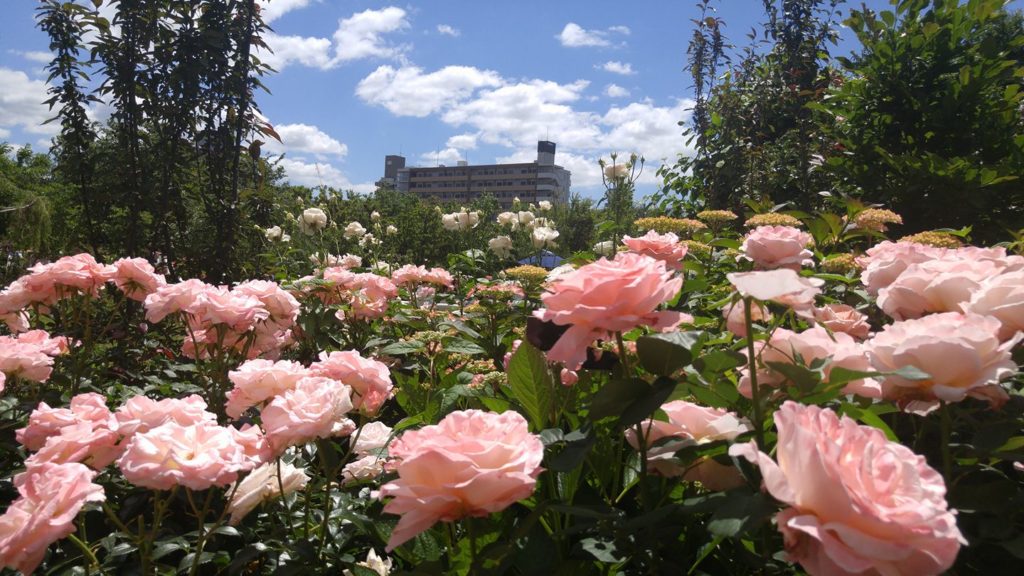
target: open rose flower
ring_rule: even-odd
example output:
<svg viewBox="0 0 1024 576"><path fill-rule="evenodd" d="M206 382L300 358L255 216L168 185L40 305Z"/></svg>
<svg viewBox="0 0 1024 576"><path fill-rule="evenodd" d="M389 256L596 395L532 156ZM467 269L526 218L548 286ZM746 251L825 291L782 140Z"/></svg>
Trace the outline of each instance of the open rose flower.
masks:
<svg viewBox="0 0 1024 576"><path fill-rule="evenodd" d="M331 378L311 376L300 380L294 388L274 398L261 412L261 419L274 454L280 454L286 447L302 444L315 439L348 434L356 427L346 416L353 406L350 398L351 388Z"/></svg>
<svg viewBox="0 0 1024 576"><path fill-rule="evenodd" d="M228 394L225 410L227 415L233 418L238 418L247 409L262 403L293 388L300 379L310 375L310 371L297 362L287 361L273 361L255 358L240 365L237 370L230 371L228 377L235 386Z"/></svg>
<svg viewBox="0 0 1024 576"><path fill-rule="evenodd" d="M997 275L1001 269L997 264L982 260L959 260L934 260L909 266L888 286L879 290L877 304L883 311L895 320L918 318L928 313L960 311L962 304L969 302L984 280Z"/></svg>
<svg viewBox="0 0 1024 576"><path fill-rule="evenodd" d="M722 310L726 323L726 330L741 338L746 338L745 305L742 301L728 303ZM762 323L768 321L770 322L773 317L767 307L755 302L751 306L751 319L753 323Z"/></svg>
<svg viewBox="0 0 1024 576"><path fill-rule="evenodd" d="M795 271L788 269L777 269L777 270L730 273L726 275L729 282L734 286L741 296L748 297L763 301L769 301L793 308L798 315L811 315L815 299L824 283L822 279L801 277Z"/></svg>
<svg viewBox="0 0 1024 576"><path fill-rule="evenodd" d="M548 353L548 360L564 363L568 369L579 369L586 357L586 349L594 340L645 325L663 329L673 327L690 318L677 312L658 312L658 306L674 297L682 288L682 280L666 267L665 263L647 256L628 252L619 254L612 260L603 258L560 277L550 285L549 291L542 296L544 308L534 312L534 316L556 324L570 326Z"/></svg>
<svg viewBox="0 0 1024 576"><path fill-rule="evenodd" d="M86 252L72 256L65 256L50 264L37 264L29 268L29 274L21 278L27 293L33 293L31 301L49 304L77 293L87 294L93 297L98 296L99 289L111 275L112 269L97 262L93 256Z"/></svg>
<svg viewBox="0 0 1024 576"><path fill-rule="evenodd" d="M743 457L760 467L766 489L772 496L789 506L776 516L777 525L783 535L787 557L813 576L836 576L872 574L939 575L951 567L964 540L945 499L946 488L940 474L926 464L925 459L899 443L889 441L879 429L859 425L845 416L840 418L831 410L787 402L774 414L778 437L775 462L752 443L731 446L730 455Z"/></svg>
<svg viewBox="0 0 1024 576"><path fill-rule="evenodd" d="M279 461L265 463L250 472L239 484L233 495L228 507L230 514L229 525L236 525L260 503L282 496L282 487L285 495L303 489L310 480L305 471L285 462Z"/></svg>
<svg viewBox="0 0 1024 576"><path fill-rule="evenodd" d="M109 273L109 277L116 287L129 298L139 301L144 301L147 296L166 284L164 276L156 273L150 262L143 258L124 258L114 262L111 266L112 269Z"/></svg>
<svg viewBox="0 0 1024 576"><path fill-rule="evenodd" d="M909 242L898 242L884 241L867 250L866 255L856 259L858 265L863 269L860 278L868 293L872 295L877 295L881 289L887 287L905 270L910 266L914 264L925 262L939 258L945 253L945 249Z"/></svg>
<svg viewBox="0 0 1024 576"><path fill-rule="evenodd" d="M669 477L681 476L684 480L701 482L707 489L719 491L742 485L743 479L738 470L730 465L724 465L707 458L683 467L674 457L674 453L687 446L722 440L732 440L741 434L752 430L748 422L725 410L706 407L680 400L666 403L660 407L667 415L669 421L647 420L640 424L646 438L648 470ZM627 442L636 449L640 449L636 430L631 428L626 431ZM665 442L658 442L667 438L675 439Z"/></svg>
<svg viewBox="0 0 1024 576"><path fill-rule="evenodd" d="M666 263L667 268L680 271L683 267L682 261L686 254L688 249L686 244L681 243L677 235L673 233L659 234L651 229L646 235L635 238L625 236L622 241L632 252L646 255Z"/></svg>
<svg viewBox="0 0 1024 576"><path fill-rule="evenodd" d="M868 337L871 327L866 316L851 306L844 304L828 304L824 306L815 308L813 312L814 320L832 332L838 332L847 334L854 338L862 340Z"/></svg>
<svg viewBox="0 0 1024 576"><path fill-rule="evenodd" d="M1001 340L1009 340L1017 333L1024 330L1024 269L1011 272L1004 273L984 281L973 294L970 301L962 305L963 311L994 317L1000 321L999 336Z"/></svg>
<svg viewBox="0 0 1024 576"><path fill-rule="evenodd" d="M43 463L15 476L14 480L19 496L0 518L0 568L11 568L27 575L33 573L44 558L47 549L50 545L75 531L75 520L84 505L89 502L101 502L105 500L105 495L102 487L92 482L97 473L78 463L55 464Z"/></svg>
<svg viewBox="0 0 1024 576"><path fill-rule="evenodd" d="M867 351L874 368L883 373L910 366L920 369L931 377L921 380L913 380L895 375L886 376L882 383L883 397L905 404L913 400L934 404L938 401L957 402L969 396L985 399L997 405L1009 398L997 382L1017 372L1017 367L1011 356L1011 350L1024 335L1020 334L1002 344L997 336L1000 326L999 320L992 317L952 312L924 316L919 319L900 321L887 326L867 343ZM925 405L916 405L918 409L924 409Z"/></svg>
<svg viewBox="0 0 1024 576"><path fill-rule="evenodd" d="M812 252L805 248L814 241L810 234L790 226L758 226L746 235L740 249L744 253L740 257L754 262L759 268L768 269L786 268L798 271L803 265L813 265Z"/></svg>
<svg viewBox="0 0 1024 576"><path fill-rule="evenodd" d="M526 420L514 410L499 414L471 410L452 412L436 425L406 432L392 442L389 449L398 477L380 488L380 498L390 498L383 511L402 516L392 533L386 548L389 552L440 521L450 522L467 517L485 517L533 494L543 455L543 445L539 437L529 433Z"/></svg>
<svg viewBox="0 0 1024 576"><path fill-rule="evenodd" d="M194 394L181 399L169 398L154 400L143 395L134 396L123 404L115 413L118 424L118 432L127 440L136 433L144 433L167 422L174 422L181 426L189 426L202 423L215 424L217 419L216 415L208 411L206 402L199 396Z"/></svg>
<svg viewBox="0 0 1024 576"><path fill-rule="evenodd" d="M327 377L338 381L352 388L352 402L355 409L368 416L373 416L379 411L384 402L392 396L393 385L388 367L379 361L365 358L355 351L335 351L330 353L322 352L319 361L310 365L310 372L315 375Z"/></svg>

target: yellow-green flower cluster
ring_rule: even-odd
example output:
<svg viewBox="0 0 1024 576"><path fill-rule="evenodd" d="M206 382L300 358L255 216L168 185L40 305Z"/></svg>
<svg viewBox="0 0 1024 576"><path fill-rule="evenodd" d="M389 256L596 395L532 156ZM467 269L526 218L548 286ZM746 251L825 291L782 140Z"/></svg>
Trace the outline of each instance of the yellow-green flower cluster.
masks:
<svg viewBox="0 0 1024 576"><path fill-rule="evenodd" d="M662 216L656 217L648 217L637 219L634 224L638 230L644 233L650 230L652 230L660 234L665 234L670 232L685 236L700 231L704 230L708 227L703 223L697 220L685 218L673 218Z"/></svg>
<svg viewBox="0 0 1024 576"><path fill-rule="evenodd" d="M745 221L745 226L751 228L761 226L785 226L798 227L803 224L796 218L787 214L777 213L766 213L754 215Z"/></svg>
<svg viewBox="0 0 1024 576"><path fill-rule="evenodd" d="M821 267L823 271L831 273L842 274L859 269L859 268L852 253L843 253L833 255L825 259L821 263Z"/></svg>
<svg viewBox="0 0 1024 576"><path fill-rule="evenodd" d="M869 208L860 212L855 216L854 223L858 228L883 232L887 229L886 224L903 224L902 216L888 209Z"/></svg>
<svg viewBox="0 0 1024 576"><path fill-rule="evenodd" d="M959 238L952 234L938 231L927 231L903 237L899 241L909 242L933 246L941 248L955 248L960 247L962 243Z"/></svg>
<svg viewBox="0 0 1024 576"><path fill-rule="evenodd" d="M687 254L701 260L709 258L712 253L712 247L704 243L693 240L685 240L683 241L688 247Z"/></svg>
<svg viewBox="0 0 1024 576"><path fill-rule="evenodd" d="M531 265L522 265L507 269L503 272L507 278L515 280L532 285L543 283L547 277L548 271L542 267Z"/></svg>
<svg viewBox="0 0 1024 576"><path fill-rule="evenodd" d="M707 210L697 213L696 217L699 219L712 225L720 225L729 222L738 218L738 216L733 212L729 210Z"/></svg>

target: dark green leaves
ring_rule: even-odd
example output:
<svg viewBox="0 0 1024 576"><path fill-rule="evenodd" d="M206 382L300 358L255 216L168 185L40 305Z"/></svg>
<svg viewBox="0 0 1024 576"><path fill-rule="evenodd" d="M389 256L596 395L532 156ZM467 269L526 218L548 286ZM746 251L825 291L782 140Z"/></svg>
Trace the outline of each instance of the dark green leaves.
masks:
<svg viewBox="0 0 1024 576"><path fill-rule="evenodd" d="M690 364L693 359L692 349L699 346L704 337L704 332L691 331L687 332L677 332L644 336L637 340L637 354L644 369L654 374L662 376L670 376L678 370Z"/></svg>
<svg viewBox="0 0 1024 576"><path fill-rule="evenodd" d="M512 396L524 410L534 430L542 430L548 420L552 405L554 381L544 355L529 343L523 342L511 358L508 371L509 387Z"/></svg>

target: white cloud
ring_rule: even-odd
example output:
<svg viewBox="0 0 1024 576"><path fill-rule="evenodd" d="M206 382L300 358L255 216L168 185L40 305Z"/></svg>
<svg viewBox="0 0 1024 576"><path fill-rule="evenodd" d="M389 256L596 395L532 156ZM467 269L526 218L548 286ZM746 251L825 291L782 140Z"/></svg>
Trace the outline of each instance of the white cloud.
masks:
<svg viewBox="0 0 1024 576"><path fill-rule="evenodd" d="M8 140L11 134L10 130L0 128L0 140Z"/></svg>
<svg viewBox="0 0 1024 576"><path fill-rule="evenodd" d="M310 2L310 0L258 0L257 3L260 7L263 18L266 23L270 23L290 11L306 7Z"/></svg>
<svg viewBox="0 0 1024 576"><path fill-rule="evenodd" d="M601 65L599 68L609 72L626 76L636 74L630 63L626 63L615 61L608 61Z"/></svg>
<svg viewBox="0 0 1024 576"><path fill-rule="evenodd" d="M614 98L628 97L630 95L630 91L625 88L612 83L605 87L604 94L609 97Z"/></svg>
<svg viewBox="0 0 1024 576"><path fill-rule="evenodd" d="M423 117L436 112L456 101L468 98L477 88L499 86L503 82L496 72L463 66L450 66L425 74L420 68L408 66L397 69L387 65L379 67L358 83L355 94L367 103L383 106L397 116L412 116Z"/></svg>
<svg viewBox="0 0 1024 576"><path fill-rule="evenodd" d="M29 61L41 64L49 64L53 58L53 54L46 51L26 51L10 49L7 52L20 56Z"/></svg>
<svg viewBox="0 0 1024 576"><path fill-rule="evenodd" d="M438 33L449 36L456 37L460 36L461 32L460 30L446 24L438 24L437 29Z"/></svg>
<svg viewBox="0 0 1024 576"><path fill-rule="evenodd" d="M276 34L272 32L265 33L265 40L273 53L260 49L256 56L279 71L291 63L328 70L353 61L372 58L396 59L404 62L405 54L409 49L408 45L391 43L383 36L409 27L405 10L395 7L388 7L380 10L367 10L353 14L350 18L339 20L338 27L330 39L326 38Z"/></svg>
<svg viewBox="0 0 1024 576"><path fill-rule="evenodd" d="M473 134L460 134L448 138L445 146L462 150L471 149L475 149L477 146L477 135Z"/></svg>
<svg viewBox="0 0 1024 576"><path fill-rule="evenodd" d="M264 147L271 153L283 153L288 152L313 154L320 158L324 158L329 156L342 157L346 155L348 150L345 144L333 138L315 126L301 124L281 124L274 127L277 133L281 136L282 143L269 138Z"/></svg>
<svg viewBox="0 0 1024 576"><path fill-rule="evenodd" d="M628 35L630 32L629 28L624 26L612 26L606 30L586 29L573 22L569 22L556 37L564 47L604 47L611 46L612 42L608 37L613 34Z"/></svg>
<svg viewBox="0 0 1024 576"><path fill-rule="evenodd" d="M421 154L420 159L420 165L427 166L434 166L439 165L454 166L460 160L464 160L465 156L457 149L452 147L448 147L443 150L437 150L431 151Z"/></svg>
<svg viewBox="0 0 1024 576"><path fill-rule="evenodd" d="M383 58L394 58L402 55L409 47L392 45L381 36L409 27L405 10L393 6L378 10L368 9L341 21L333 36L335 47L335 60L340 63L372 57Z"/></svg>
<svg viewBox="0 0 1024 576"><path fill-rule="evenodd" d="M353 190L359 193L365 193L372 192L375 188L374 183L364 183L354 184L338 169L329 163L319 162L311 162L301 158L285 158L280 159L278 163L284 170L288 181L292 184L311 187L326 186L346 190Z"/></svg>
<svg viewBox="0 0 1024 576"><path fill-rule="evenodd" d="M8 129L16 127L30 134L49 136L57 134L60 129L59 123L41 124L46 120L55 115L55 111L51 113L43 102L47 99L47 84L40 80L33 80L23 71L0 67L0 86L4 86L0 93L0 128Z"/></svg>

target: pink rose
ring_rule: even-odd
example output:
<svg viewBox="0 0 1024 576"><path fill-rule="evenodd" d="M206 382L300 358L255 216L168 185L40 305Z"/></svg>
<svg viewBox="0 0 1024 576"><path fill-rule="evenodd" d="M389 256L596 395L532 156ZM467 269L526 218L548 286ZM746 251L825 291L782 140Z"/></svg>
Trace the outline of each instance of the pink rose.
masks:
<svg viewBox="0 0 1024 576"><path fill-rule="evenodd" d="M648 470L669 477L681 477L688 481L699 481L708 489L718 491L727 490L741 485L744 481L738 470L732 466L720 464L712 459L704 458L686 468L673 459L676 452L689 445L702 444L720 440L732 440L741 434L752 429L747 421L725 410L706 407L680 400L662 404L661 409L668 417L668 421L646 420L641 425L646 437ZM626 439L635 449L639 449L639 443L635 429L627 429ZM667 442L658 442L666 438L677 438Z"/></svg>
<svg viewBox="0 0 1024 576"><path fill-rule="evenodd" d="M282 488L285 495L301 490L305 487L309 480L305 470L279 460L275 462L268 462L251 471L239 484L233 495L228 507L230 514L229 525L236 525L250 512L262 502L282 496Z"/></svg>
<svg viewBox="0 0 1024 576"><path fill-rule="evenodd" d="M877 304L885 313L896 320L920 317L926 313L959 311L962 304L968 302L982 281L999 273L1000 268L992 262L963 260L934 260L922 263L910 265L888 286L879 290Z"/></svg>
<svg viewBox="0 0 1024 576"><path fill-rule="evenodd" d="M386 458L374 454L370 454L361 457L345 465L342 471L342 483L346 485L358 482L364 482L372 480L383 474L385 470Z"/></svg>
<svg viewBox="0 0 1024 576"><path fill-rule="evenodd" d="M222 287L215 288L209 287L197 296L195 300L184 310L191 315L190 321L193 325L193 329L208 329L215 326L222 325L236 332L245 332L254 327L257 323L269 319L270 313L258 298L241 293L230 291Z"/></svg>
<svg viewBox="0 0 1024 576"><path fill-rule="evenodd" d="M232 418L238 418L247 409L293 388L300 379L310 375L310 371L297 362L287 361L274 362L269 360L257 359L247 361L227 375L235 387L227 395L226 414Z"/></svg>
<svg viewBox="0 0 1024 576"><path fill-rule="evenodd" d="M100 265L91 254L83 253L72 256L65 256L50 264L37 264L29 269L30 274L18 279L25 283L25 289L34 294L32 301L50 304L76 293L83 293L97 298L99 287L105 283L112 272L112 268Z"/></svg>
<svg viewBox="0 0 1024 576"><path fill-rule="evenodd" d="M24 462L30 468L45 463L60 463L83 462L97 470L103 469L117 458L120 453L118 445L121 437L115 430L105 426L97 426L89 422L81 422L68 426L62 427L57 435L48 436L43 447Z"/></svg>
<svg viewBox="0 0 1024 576"><path fill-rule="evenodd" d="M579 378L577 372L563 368L562 368L560 372L560 381L563 386L569 387L575 385L578 381Z"/></svg>
<svg viewBox="0 0 1024 576"><path fill-rule="evenodd" d="M377 452L385 448L393 432L392 428L381 422L371 422L362 426L352 437L354 441L352 449L356 454L362 455L366 455Z"/></svg>
<svg viewBox="0 0 1024 576"><path fill-rule="evenodd" d="M1001 274L982 282L969 301L961 305L965 312L996 317L1000 322L999 336L1001 340L1009 340L1017 333L1024 330L1024 269Z"/></svg>
<svg viewBox="0 0 1024 576"><path fill-rule="evenodd" d="M28 451L39 451L46 443L48 438L58 435L63 428L86 422L91 428L102 428L114 430L118 428L117 422L107 407L105 397L95 393L85 393L77 395L71 399L69 408L52 408L44 402L39 404L29 417L27 426L16 431L16 438Z"/></svg>
<svg viewBox="0 0 1024 576"><path fill-rule="evenodd" d="M118 432L127 439L137 433L143 433L169 422L173 422L181 426L189 426L199 424L216 424L216 415L208 411L206 402L199 396L194 394L182 399L167 398L157 401L142 395L135 396L127 401L117 410L115 415L118 422Z"/></svg>
<svg viewBox="0 0 1024 576"><path fill-rule="evenodd" d="M353 408L350 396L351 388L333 379L315 376L310 376L300 380L295 387L272 399L261 411L261 420L274 454L279 454L287 447L306 443L317 438L325 438L351 432L354 427L345 415Z"/></svg>
<svg viewBox="0 0 1024 576"><path fill-rule="evenodd" d="M748 297L763 301L772 301L792 308L799 314L809 315L814 305L814 299L820 292L820 287L824 285L824 281L817 278L808 278L799 276L795 271L788 269L769 270L726 274L727 278L741 296Z"/></svg>
<svg viewBox="0 0 1024 576"><path fill-rule="evenodd" d="M867 338L870 332L870 327L867 316L861 313L851 306L844 304L828 304L822 307L815 308L813 313L815 321L834 332L844 333L861 340Z"/></svg>
<svg viewBox="0 0 1024 576"><path fill-rule="evenodd" d="M726 322L726 330L741 338L746 338L745 309L744 301L738 301L727 304L723 309L723 316ZM754 301L751 306L751 319L753 323L766 322L770 322L773 317L766 307Z"/></svg>
<svg viewBox="0 0 1024 576"><path fill-rule="evenodd" d="M439 286L451 289L454 285L454 281L452 275L447 271L441 268L436 267L430 269L424 277L424 281Z"/></svg>
<svg viewBox="0 0 1024 576"><path fill-rule="evenodd" d="M167 490L179 484L195 490L206 490L213 486L223 486L233 483L240 473L251 469L257 465L252 453L240 439L238 430L205 422L183 426L171 420L146 432L135 433L117 463L126 480L135 485L156 490Z"/></svg>
<svg viewBox="0 0 1024 576"><path fill-rule="evenodd" d="M10 311L12 312L4 313L0 312L0 322L3 322L7 327L10 333L15 334L29 330L29 317L26 311Z"/></svg>
<svg viewBox="0 0 1024 576"><path fill-rule="evenodd" d="M790 226L758 226L746 235L740 249L744 254L740 257L754 262L757 267L764 269L786 268L797 271L804 265L813 265L812 252L805 248L813 242L812 235Z"/></svg>
<svg viewBox="0 0 1024 576"><path fill-rule="evenodd" d="M212 287L197 279L190 279L174 284L170 284L159 287L156 291L146 296L144 303L146 310L146 319L151 323L158 323L169 315L183 311L191 307L199 297Z"/></svg>
<svg viewBox="0 0 1024 576"><path fill-rule="evenodd" d="M145 301L147 296L166 284L164 276L156 273L152 265L145 258L124 258L114 262L108 278L129 298L139 301Z"/></svg>
<svg viewBox="0 0 1024 576"><path fill-rule="evenodd" d="M9 376L37 382L44 382L48 380L54 363L53 357L68 352L68 343L65 337L51 338L49 334L42 330L32 330L13 336L0 336L0 372L4 373Z"/></svg>
<svg viewBox="0 0 1024 576"><path fill-rule="evenodd" d="M312 364L309 370L314 374L336 380L352 388L352 402L355 409L368 416L376 415L385 401L392 397L393 386L388 367L379 361L365 358L354 351L335 351L330 353L322 352L319 361Z"/></svg>
<svg viewBox="0 0 1024 576"><path fill-rule="evenodd" d="M665 263L644 255L626 252L618 254L611 260L604 258L561 276L550 285L549 291L542 296L544 308L534 312L534 316L556 324L570 326L548 353L548 360L564 363L568 369L579 369L586 357L586 349L596 339L609 337L611 333L627 331L642 325L668 325L686 321L686 316L678 313L656 311L658 306L676 296L682 287L682 279L666 268Z"/></svg>
<svg viewBox="0 0 1024 576"><path fill-rule="evenodd" d="M898 276L912 264L922 263L942 257L946 250L926 245L909 242L897 242L885 241L867 250L866 255L857 259L857 263L863 268L860 279L869 294L877 295L881 289L886 287L894 281Z"/></svg>
<svg viewBox="0 0 1024 576"><path fill-rule="evenodd" d="M84 465L75 463L60 464L44 463L15 476L14 483L20 495L0 518L0 568L8 567L26 574L32 574L42 561L49 545L76 531L74 521L83 506L88 502L102 502L105 498L103 488L92 481L96 474Z"/></svg>
<svg viewBox="0 0 1024 576"><path fill-rule="evenodd" d="M910 380L894 375L886 376L882 383L883 398L904 402L913 401L933 403L939 400L950 402L960 401L969 396L985 399L997 404L1008 399L1007 393L997 384L1000 380L1017 372L1017 367L1011 356L1011 350L1024 335L1023 333L1001 344L997 336L1000 326L999 320L991 317L951 312L924 316L920 319L900 321L887 326L867 343L867 351L873 367L880 372L892 371L912 365L931 376L924 380Z"/></svg>
<svg viewBox="0 0 1024 576"><path fill-rule="evenodd" d="M805 366L817 360L831 359L824 369L824 378L827 382L833 368L837 366L856 371L869 372L872 368L864 347L846 333L829 334L823 327L814 327L797 334L782 328L774 330L769 341L756 341L755 349L758 360L758 386L776 388L787 381L785 376L771 368L768 363L796 364L797 356L803 360ZM881 386L873 379L867 378L846 383L842 390L842 394L852 394L869 398L881 397ZM748 368L743 368L738 386L740 393L748 398L752 398L751 381Z"/></svg>
<svg viewBox="0 0 1024 576"><path fill-rule="evenodd" d="M859 425L845 416L840 419L831 410L789 402L785 403L774 415L778 436L775 463L752 443L732 446L728 453L745 458L759 466L768 493L789 506L775 517L790 560L798 563L811 575L908 574L939 575L952 566L961 545L966 543L945 500L946 487L940 474L926 464L925 459L898 443L889 441L880 430Z"/></svg>
<svg viewBox="0 0 1024 576"><path fill-rule="evenodd" d="M251 280L236 286L231 292L258 299L269 314L269 321L279 328L287 328L292 326L299 316L301 307L299 302L289 293L281 288L278 283L260 280Z"/></svg>
<svg viewBox="0 0 1024 576"><path fill-rule="evenodd" d="M670 232L662 235L652 230L645 235L637 238L625 236L622 241L634 253L646 255L664 262L668 268L675 270L682 270L683 266L682 261L688 251L688 246L680 242L678 236Z"/></svg>
<svg viewBox="0 0 1024 576"><path fill-rule="evenodd" d="M436 425L407 432L392 442L389 449L398 478L382 486L379 493L381 498L391 498L384 507L384 512L402 515L387 544L387 551L392 550L440 521L450 522L467 516L483 517L506 508L517 501L527 498L533 493L543 456L543 444L538 437L529 433L526 420L513 410L500 414L471 410L452 412Z"/></svg>

